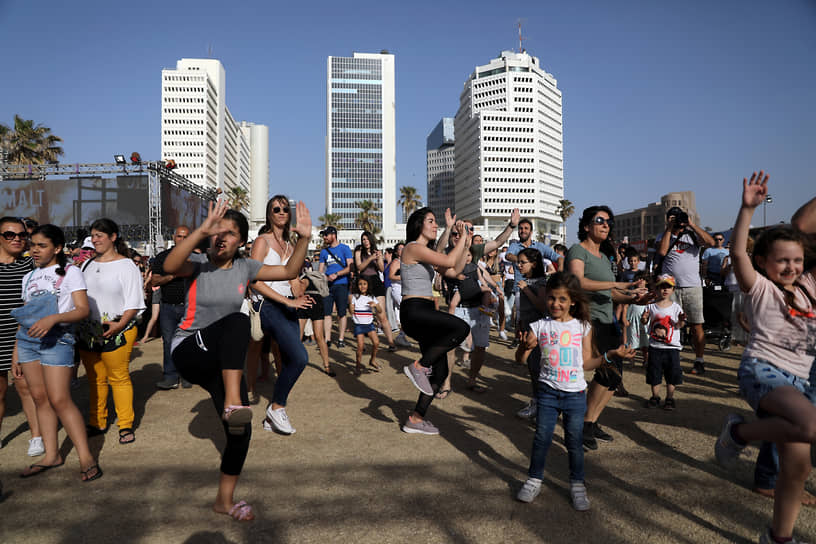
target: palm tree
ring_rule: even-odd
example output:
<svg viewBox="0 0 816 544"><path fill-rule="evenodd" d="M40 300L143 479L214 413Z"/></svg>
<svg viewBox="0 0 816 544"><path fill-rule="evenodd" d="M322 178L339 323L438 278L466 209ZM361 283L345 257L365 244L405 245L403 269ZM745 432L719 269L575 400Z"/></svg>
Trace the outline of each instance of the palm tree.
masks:
<svg viewBox="0 0 816 544"><path fill-rule="evenodd" d="M241 187L233 186L227 190L226 195L227 202L231 208L239 210L247 209L249 205L249 195L247 190Z"/></svg>
<svg viewBox="0 0 816 544"><path fill-rule="evenodd" d="M51 129L42 125L35 125L34 120L26 120L15 114L13 129L0 125L0 149L7 154L6 161L11 164L44 164L57 161L58 157L64 154L63 149L57 145L64 140L50 133Z"/></svg>
<svg viewBox="0 0 816 544"><path fill-rule="evenodd" d="M559 206L556 210L556 214L560 216L565 223L569 217L574 214L574 207L571 201L562 198L559 202Z"/></svg>
<svg viewBox="0 0 816 544"><path fill-rule="evenodd" d="M342 223L341 225L342 217L340 214L327 213L324 215L319 217L318 219L321 223L320 228L323 229L329 226L333 226L338 230L342 229Z"/></svg>
<svg viewBox="0 0 816 544"><path fill-rule="evenodd" d="M417 193L417 189L412 186L402 186L400 189L400 196L398 203L403 207L403 222L405 222L411 213L422 206L422 201L420 197Z"/></svg>
<svg viewBox="0 0 816 544"><path fill-rule="evenodd" d="M363 200L354 202L355 206L360 207L360 212L355 220L355 224L363 230L376 234L380 231L375 224L380 218L377 212L376 204L370 200Z"/></svg>

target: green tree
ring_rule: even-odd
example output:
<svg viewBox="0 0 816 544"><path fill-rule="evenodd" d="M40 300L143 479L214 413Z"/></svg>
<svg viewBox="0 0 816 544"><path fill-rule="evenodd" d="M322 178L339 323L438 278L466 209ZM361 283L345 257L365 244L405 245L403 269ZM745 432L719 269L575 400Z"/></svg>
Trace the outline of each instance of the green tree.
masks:
<svg viewBox="0 0 816 544"><path fill-rule="evenodd" d="M44 164L57 161L58 157L63 155L64 151L58 144L64 140L50 133L51 129L42 125L36 125L33 120L26 120L15 114L13 127L0 126L0 149L7 154L7 162L11 164Z"/></svg>
<svg viewBox="0 0 816 544"><path fill-rule="evenodd" d="M362 229L376 235L380 229L375 225L380 218L379 214L377 212L376 204L370 200L355 201L355 204L360 210L356 219L354 224Z"/></svg>
<svg viewBox="0 0 816 544"><path fill-rule="evenodd" d="M249 206L249 192L242 187L234 186L227 190L225 195L228 203L231 208L239 210L247 209Z"/></svg>
<svg viewBox="0 0 816 544"><path fill-rule="evenodd" d="M342 229L342 223L341 225L342 218L340 214L327 213L319 217L317 221L320 221L320 228L323 229L329 226L333 226L338 230Z"/></svg>
<svg viewBox="0 0 816 544"><path fill-rule="evenodd" d="M569 217L574 214L574 207L571 201L564 199L559 200L559 205L556 210L556 214L560 216L562 220L562 222L566 222Z"/></svg>
<svg viewBox="0 0 816 544"><path fill-rule="evenodd" d="M417 189L412 186L402 186L400 189L400 196L398 203L403 207L403 222L406 222L411 213L422 206L422 201L420 197L417 193Z"/></svg>

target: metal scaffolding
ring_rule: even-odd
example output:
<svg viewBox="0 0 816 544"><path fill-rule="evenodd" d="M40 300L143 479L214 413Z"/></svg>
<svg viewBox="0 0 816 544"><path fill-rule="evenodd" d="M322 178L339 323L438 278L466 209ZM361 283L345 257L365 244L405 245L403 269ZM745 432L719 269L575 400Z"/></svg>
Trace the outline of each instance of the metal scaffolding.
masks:
<svg viewBox="0 0 816 544"><path fill-rule="evenodd" d="M149 249L153 255L160 242L161 232L161 184L166 183L189 192L206 201L215 199L219 193L215 190L203 188L170 170L161 162L145 162L140 164L118 165L114 163L102 163L27 165L5 164L0 161L0 180L34 179L44 181L50 177L72 177L105 174L128 175L148 175L148 213L149 211L148 244Z"/></svg>

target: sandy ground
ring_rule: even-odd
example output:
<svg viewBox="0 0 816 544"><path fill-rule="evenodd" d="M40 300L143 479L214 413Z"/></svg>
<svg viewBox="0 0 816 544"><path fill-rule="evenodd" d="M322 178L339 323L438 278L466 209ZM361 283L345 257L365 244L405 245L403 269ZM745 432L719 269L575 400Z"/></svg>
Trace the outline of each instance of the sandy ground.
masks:
<svg viewBox="0 0 816 544"><path fill-rule="evenodd" d="M161 339L136 348L131 368L136 393L137 439L133 445L118 445L116 429L90 442L106 474L98 481L80 484L78 459L63 431L59 434L66 465L28 480L17 475L33 459L26 457L28 430L15 393L11 392L1 435L6 445L0 452L0 475L5 489L0 505L0 541L8 543L233 543L256 542L300 543L503 542L754 542L771 517L772 501L750 492L756 448L749 448L734 472L726 472L713 462L713 443L726 414L733 411L752 417L746 403L738 397L736 379L739 351L707 351L708 371L703 378L686 374L686 382L677 392L677 411L649 410L642 406L649 395L641 365L628 365L624 380L632 396L613 399L600 420L615 439L585 456L591 511L579 514L569 506L567 462L560 427L548 460L544 489L532 505L513 500L525 477L534 427L513 415L528 400L529 385L526 368L511 362L512 352L493 332L483 376L489 391L480 395L466 391L463 370L455 369L452 396L434 403L427 417L442 430L439 437L403 434L398 427L416 401L417 393L401 369L416 357L416 348L381 354L384 370L355 377L352 347L331 351L338 378L324 376L315 348L309 348L311 361L292 393L287 410L297 433L288 437L261 430L263 412L272 391L272 383L260 383L261 402L255 406L252 444L236 496L253 504L258 519L245 524L211 512L223 437L212 404L201 388L157 391L153 384L161 378ZM816 533L816 510L805 507L800 515L796 535L812 539ZM81 370L81 386L74 396L83 413L87 410L87 383ZM690 368L690 353L683 353L684 369Z"/></svg>

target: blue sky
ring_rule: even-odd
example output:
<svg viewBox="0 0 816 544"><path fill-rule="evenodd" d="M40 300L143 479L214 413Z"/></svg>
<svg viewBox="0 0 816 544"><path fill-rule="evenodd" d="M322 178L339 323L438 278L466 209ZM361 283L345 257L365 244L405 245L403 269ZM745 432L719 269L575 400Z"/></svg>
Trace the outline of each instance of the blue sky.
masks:
<svg viewBox="0 0 816 544"><path fill-rule="evenodd" d="M270 126L270 189L305 201L316 217L324 212L326 56L388 50L396 55L397 185L414 185L425 195L425 138L442 116L454 116L463 83L477 65L485 64L502 50L517 47L516 20L523 19L524 45L557 80L563 95L564 121L565 192L577 209L604 202L620 213L644 205L673 190L695 190L703 225L728 229L737 211L741 178L762 167L770 173L774 203L767 208L768 223L788 220L797 207L816 193L816 3L811 0L657 2L653 1L491 2L317 2L297 3L188 1L144 1L120 8L119 3L0 0L0 48L4 58L0 81L0 122L10 124L15 113L46 125L65 140L63 162L110 162L113 154L139 151L144 159L160 158L160 71L183 57L206 57L210 46L227 71L227 103L235 118ZM569 238L575 240L575 218L568 223Z"/></svg>

